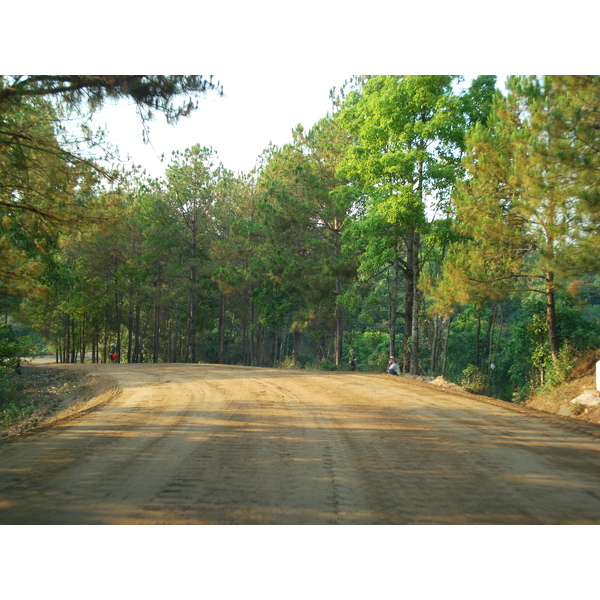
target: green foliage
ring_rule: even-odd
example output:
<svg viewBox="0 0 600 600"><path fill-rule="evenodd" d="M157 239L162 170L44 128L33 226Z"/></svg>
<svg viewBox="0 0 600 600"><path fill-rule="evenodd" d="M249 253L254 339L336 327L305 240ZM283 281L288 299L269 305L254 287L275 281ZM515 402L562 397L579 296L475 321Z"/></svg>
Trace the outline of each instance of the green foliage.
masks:
<svg viewBox="0 0 600 600"><path fill-rule="evenodd" d="M14 373L5 373L0 376L0 427L5 427L24 419L31 415L35 410L35 404L34 400L26 395L20 376Z"/></svg>
<svg viewBox="0 0 600 600"><path fill-rule="evenodd" d="M24 358L34 356L37 350L33 339L27 336L23 337L17 337L14 332L12 327L4 324L0 324L0 376L7 373L15 370Z"/></svg>
<svg viewBox="0 0 600 600"><path fill-rule="evenodd" d="M516 390L519 399L525 399L528 394L536 389L552 387L566 381L578 356L592 349L600 347L600 324L588 320L573 297L563 295L558 297L556 309L559 327L558 331L561 348L556 359L552 358L547 339L547 326L544 314L545 307L543 301L535 297L528 298L519 304L511 319L511 325L501 361L498 375L504 374L511 387L513 394Z"/></svg>
<svg viewBox="0 0 600 600"><path fill-rule="evenodd" d="M546 386L551 388L561 384L567 381L572 371L576 364L576 354L571 344L567 340L559 351L558 358L550 366L549 372L547 376L547 381Z"/></svg>
<svg viewBox="0 0 600 600"><path fill-rule="evenodd" d="M336 371L344 371L349 368L345 365L337 365L330 360L324 358L318 361L311 362L307 362L304 368L307 370Z"/></svg>
<svg viewBox="0 0 600 600"><path fill-rule="evenodd" d="M467 390L477 394L483 394L488 392L490 384L489 377L480 367L471 364L467 366L463 372L460 384L467 389Z"/></svg>
<svg viewBox="0 0 600 600"><path fill-rule="evenodd" d="M18 337L11 326L0 324L0 426L6 426L31 414L35 408L33 402L25 396L20 374L20 364L23 359L35 355L36 348L32 339L26 336Z"/></svg>
<svg viewBox="0 0 600 600"><path fill-rule="evenodd" d="M349 353L350 356L354 356L357 360L359 370L380 372L384 372L389 358L389 334L384 332L376 331L366 331L362 333L356 332L352 332Z"/></svg>
<svg viewBox="0 0 600 600"><path fill-rule="evenodd" d="M288 356L282 361L277 362L276 365L277 368L286 369L291 369L295 370L301 368L300 364L292 357Z"/></svg>

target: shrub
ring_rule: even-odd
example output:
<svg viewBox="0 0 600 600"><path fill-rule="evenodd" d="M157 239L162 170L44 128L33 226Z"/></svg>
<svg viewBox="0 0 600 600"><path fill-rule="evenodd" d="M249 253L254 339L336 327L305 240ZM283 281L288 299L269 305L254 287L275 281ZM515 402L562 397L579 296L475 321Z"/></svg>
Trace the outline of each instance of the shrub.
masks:
<svg viewBox="0 0 600 600"><path fill-rule="evenodd" d="M489 388L489 378L482 369L474 365L470 364L462 373L461 386L476 394L484 394Z"/></svg>
<svg viewBox="0 0 600 600"><path fill-rule="evenodd" d="M584 410L585 410L583 406L579 403L570 403L570 411L572 415L577 416L583 414Z"/></svg>
<svg viewBox="0 0 600 600"><path fill-rule="evenodd" d="M35 405L34 400L26 395L22 381L20 376L13 372L7 371L0 376L0 427L6 427L31 415L35 409Z"/></svg>
<svg viewBox="0 0 600 600"><path fill-rule="evenodd" d="M276 366L277 368L288 369L299 369L301 368L299 363L292 357L291 356L287 356L284 360L277 363Z"/></svg>
<svg viewBox="0 0 600 600"><path fill-rule="evenodd" d="M558 357L556 361L550 363L547 370L546 387L551 388L561 384L567 381L575 366L576 362L576 353L568 340L567 340L559 351Z"/></svg>

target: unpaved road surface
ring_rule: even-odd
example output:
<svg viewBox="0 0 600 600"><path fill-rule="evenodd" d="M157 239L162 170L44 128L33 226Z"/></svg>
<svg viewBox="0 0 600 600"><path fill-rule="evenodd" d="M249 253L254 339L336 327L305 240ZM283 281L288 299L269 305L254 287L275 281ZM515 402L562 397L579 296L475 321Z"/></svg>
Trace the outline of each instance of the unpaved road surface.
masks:
<svg viewBox="0 0 600 600"><path fill-rule="evenodd" d="M203 365L166 365L73 365L60 368L77 369L100 376L105 385L94 410L25 436L0 443L0 524L600 524L600 428L526 411L516 412L399 377L356 373L324 373Z"/></svg>

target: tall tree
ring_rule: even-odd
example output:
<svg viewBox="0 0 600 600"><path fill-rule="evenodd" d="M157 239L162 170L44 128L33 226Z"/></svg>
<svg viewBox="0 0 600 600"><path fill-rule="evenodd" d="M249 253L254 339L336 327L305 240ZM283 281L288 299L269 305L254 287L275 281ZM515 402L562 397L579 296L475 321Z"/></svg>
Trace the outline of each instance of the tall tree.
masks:
<svg viewBox="0 0 600 600"><path fill-rule="evenodd" d="M217 183L222 166L215 164L214 151L197 145L181 153L174 153L172 161L167 170L166 194L164 200L172 210L173 217L178 226L174 231L183 250L182 256L187 284L187 342L186 361L197 362L197 348L198 306L202 300L201 295L201 277L208 266L209 250L215 231L213 213L216 197Z"/></svg>
<svg viewBox="0 0 600 600"><path fill-rule="evenodd" d="M564 101L560 94L556 94L552 78L534 77L510 77L507 83L509 93L506 98L498 94L487 127L476 125L468 136L468 151L465 161L468 177L459 187L454 198L460 231L466 236L463 242L455 246L444 269L445 277L439 294L463 303L477 296L501 300L512 292L538 291L546 297L546 321L549 351L554 361L558 357L559 343L556 318L555 295L558 286L557 271L576 250L576 243L589 223L582 208L582 187L578 179L578 171L573 162L565 159L573 154L579 144L573 136L562 135L557 113Z"/></svg>
<svg viewBox="0 0 600 600"><path fill-rule="evenodd" d="M289 299L293 308L292 332L299 333L316 317L318 305L333 312L334 348L335 365L341 364L343 337L343 308L341 300L344 280L353 269L342 252L341 233L352 205L352 198L344 191L344 180L335 174L347 140L331 118L324 118L306 133L300 125L293 133L294 142L275 152L260 177L259 184L264 192L264 212L269 251L264 254L270 258L268 269Z"/></svg>
<svg viewBox="0 0 600 600"><path fill-rule="evenodd" d="M394 225L399 238L389 240L395 249L392 264L403 272L406 284L404 315L404 368L416 374L419 366L419 314L422 296L418 283L421 269L422 234L427 230L427 208L446 200L456 177L464 127L462 108L451 86L456 78L451 76L374 76L367 79L359 89L349 94L338 117L355 140L348 152L342 171L346 176L365 188L368 199L368 211L385 219L379 223ZM398 239L402 240L400 249Z"/></svg>
<svg viewBox="0 0 600 600"><path fill-rule="evenodd" d="M170 123L196 109L195 98L217 88L218 84L201 76L55 75L23 76L0 76L0 216L4 225L0 241L0 286L15 293L24 274L33 274L37 266L31 262L44 246L43 239L53 236L58 230L81 225L82 221L100 217L98 210L104 208L93 188L102 179L114 177L90 158L89 148L102 142L102 132L91 131L85 122L82 127L83 136L75 136L70 128L64 126L65 120L74 113L87 116L98 109L108 100L129 99L134 101L145 124L157 112L162 112Z"/></svg>

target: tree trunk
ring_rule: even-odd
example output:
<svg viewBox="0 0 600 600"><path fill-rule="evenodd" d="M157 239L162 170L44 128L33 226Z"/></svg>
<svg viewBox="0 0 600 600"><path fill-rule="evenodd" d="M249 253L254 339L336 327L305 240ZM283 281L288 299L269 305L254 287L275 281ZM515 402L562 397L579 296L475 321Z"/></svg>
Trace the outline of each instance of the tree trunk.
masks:
<svg viewBox="0 0 600 600"><path fill-rule="evenodd" d="M116 352L118 357L117 362L120 362L121 350L121 327L120 304L120 300L118 292L116 290L115 295L115 307L116 329Z"/></svg>
<svg viewBox="0 0 600 600"><path fill-rule="evenodd" d="M158 363L159 338L159 322L160 311L158 303L155 303L154 308L154 324L153 347L153 363Z"/></svg>
<svg viewBox="0 0 600 600"><path fill-rule="evenodd" d="M474 366L480 366L480 354L479 350L480 344L481 320L481 308L477 308L477 327L476 332L475 349L475 353Z"/></svg>
<svg viewBox="0 0 600 600"><path fill-rule="evenodd" d="M290 321L290 315L289 312L286 316L286 320L283 329L282 334L282 338L280 347L279 358L280 362L283 362L287 355L287 351L289 335Z"/></svg>
<svg viewBox="0 0 600 600"><path fill-rule="evenodd" d="M487 354L487 368L490 368L491 359L493 347L494 330L498 307L496 304L494 304L488 325L486 336L485 346Z"/></svg>
<svg viewBox="0 0 600 600"><path fill-rule="evenodd" d="M258 332L254 332L254 325L255 319L254 312L254 304L250 301L250 330L249 334L250 342L250 364L253 366L257 366L256 350L258 346Z"/></svg>
<svg viewBox="0 0 600 600"><path fill-rule="evenodd" d="M63 318L64 328L63 330L64 334L64 345L63 343L64 351L64 358L63 362L68 364L70 355L70 318L68 314L65 314Z"/></svg>
<svg viewBox="0 0 600 600"><path fill-rule="evenodd" d="M295 364L297 360L297 354L298 344L299 334L297 331L293 331L293 341L292 358L294 362Z"/></svg>
<svg viewBox="0 0 600 600"><path fill-rule="evenodd" d="M196 362L196 333L195 329L196 313L196 301L195 294L196 274L195 265L190 267L189 279L190 285L188 294L188 312L187 335L188 340L187 343L188 348L186 352L186 363L191 359L192 364Z"/></svg>
<svg viewBox="0 0 600 600"><path fill-rule="evenodd" d="M81 350L80 361L82 364L85 362L86 348L86 326L85 328L86 322L85 312L82 317L80 333L81 338L80 343Z"/></svg>
<svg viewBox="0 0 600 600"><path fill-rule="evenodd" d="M548 331L548 338L550 350L553 361L558 360L559 344L557 329L555 303L555 297L554 290L555 286L554 281L554 273L551 271L547 271L546 276L546 316Z"/></svg>
<svg viewBox="0 0 600 600"><path fill-rule="evenodd" d="M442 321L439 316L435 316L433 320L433 329L434 327L432 344L431 363L430 370L432 376L436 374L438 369L439 358L441 350L442 327L443 327Z"/></svg>
<svg viewBox="0 0 600 600"><path fill-rule="evenodd" d="M418 374L419 359L419 318L420 296L418 286L415 284L413 288L414 292L412 325L411 346L410 369L410 373L416 375Z"/></svg>
<svg viewBox="0 0 600 600"><path fill-rule="evenodd" d="M403 316L404 318L403 355L403 373L410 373L411 359L411 345L412 327L413 313L414 291L414 279L412 270L409 266L405 271L406 284L404 310Z"/></svg>
<svg viewBox="0 0 600 600"><path fill-rule="evenodd" d="M226 299L224 294L220 294L219 318L218 327L218 352L217 361L220 365L225 363L224 343L225 337L225 327L226 305Z"/></svg>
<svg viewBox="0 0 600 600"><path fill-rule="evenodd" d="M108 303L107 301L104 312L103 335L103 358L102 362L105 363L107 362L108 344Z"/></svg>
<svg viewBox="0 0 600 600"><path fill-rule="evenodd" d="M400 267L399 262L395 259L393 266L394 270L392 288L390 293L389 331L390 342L389 349L389 357L396 357L396 335L397 313L397 309L399 286L399 275Z"/></svg>
<svg viewBox="0 0 600 600"><path fill-rule="evenodd" d="M335 362L336 366L340 365L342 361L343 341L343 307L341 303L342 285L341 277L336 278L336 297L335 320Z"/></svg>
<svg viewBox="0 0 600 600"><path fill-rule="evenodd" d="M419 287L420 267L419 259L420 247L420 236L414 228L409 239L409 243L411 250L409 258L413 274L413 290L414 296L412 310L411 356L410 361L410 373L414 375L418 375L419 361L419 325L420 293ZM421 204L423 204L424 184L424 162L421 158L417 165L417 191ZM420 151L425 152L425 142L421 139L418 145ZM424 111L421 116L421 121L426 124L428 117Z"/></svg>
<svg viewBox="0 0 600 600"><path fill-rule="evenodd" d="M451 324L452 319L450 317L448 320L446 334L444 344L444 348L443 350L444 356L442 364L442 376L444 378L447 364L447 351L449 339Z"/></svg>
<svg viewBox="0 0 600 600"><path fill-rule="evenodd" d="M412 287L413 294L411 332L410 361L410 373L414 375L418 375L419 355L419 321L420 293L418 288L419 274L419 246L420 242L418 234L412 233L410 243L411 247L412 277L413 278Z"/></svg>
<svg viewBox="0 0 600 600"><path fill-rule="evenodd" d="M127 358L127 362L130 363L132 362L133 354L133 340L134 318L134 311L132 298L130 297L129 311L128 320L128 337Z"/></svg>
<svg viewBox="0 0 600 600"><path fill-rule="evenodd" d="M139 304L135 307L135 313L134 330L135 340L133 350L133 362L137 363L141 362L140 351L140 316L141 308Z"/></svg>

